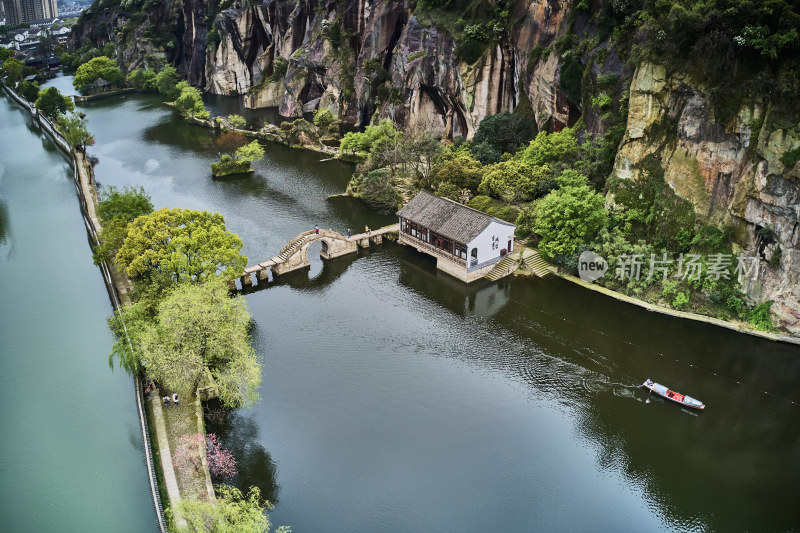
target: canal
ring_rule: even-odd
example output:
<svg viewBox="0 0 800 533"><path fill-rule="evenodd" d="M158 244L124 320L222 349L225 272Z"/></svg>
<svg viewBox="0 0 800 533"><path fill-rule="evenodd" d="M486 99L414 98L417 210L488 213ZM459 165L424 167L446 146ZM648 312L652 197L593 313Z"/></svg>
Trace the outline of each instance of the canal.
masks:
<svg viewBox="0 0 800 533"><path fill-rule="evenodd" d="M132 381L124 372L110 372L106 358L113 341L105 322L112 311L101 275L93 264L69 163L27 113L5 95L0 100L0 328L2 383L0 387L0 448L2 452L0 494L0 530L52 532L97 531L156 531L156 522L148 487Z"/></svg>
<svg viewBox="0 0 800 533"><path fill-rule="evenodd" d="M432 261L406 248L385 244L351 257L324 263L313 257L310 272L291 273L246 295L254 318L253 343L264 360L262 402L224 417L212 407L209 428L219 434L240 462L239 486L257 485L276 504L270 520L298 531L662 531L780 531L800 529L797 501L800 485L800 350L713 327L652 314L558 280L509 279L498 284L478 283L467 287L436 271ZM133 95L82 105L98 143L88 151L100 159L95 172L100 185L143 185L156 205L219 211L242 240L251 263L268 259L293 237L315 225L341 231L393 222L348 198L326 198L343 190L353 167L272 144L252 176L213 180L208 166L223 148L211 132L184 122L156 96ZM693 414L649 396L637 387L647 376L705 401L706 412ZM214 100L212 109L230 113L230 101Z"/></svg>

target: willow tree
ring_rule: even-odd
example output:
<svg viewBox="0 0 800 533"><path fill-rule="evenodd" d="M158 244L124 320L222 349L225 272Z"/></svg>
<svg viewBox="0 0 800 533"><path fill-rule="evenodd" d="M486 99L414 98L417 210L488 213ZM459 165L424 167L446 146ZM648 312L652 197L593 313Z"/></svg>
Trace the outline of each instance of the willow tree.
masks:
<svg viewBox="0 0 800 533"><path fill-rule="evenodd" d="M148 315L142 302L126 306L120 315L111 320L111 326L118 338L110 357L110 364L117 358L121 366L130 372L136 372L141 366L163 386L184 396L193 394L208 368L217 382L220 400L227 406L233 408L249 405L258 400L257 388L261 379L261 364L251 345L248 329L251 319L245 299L240 296L230 297L224 282L217 278L202 284L179 284L158 306L154 318Z"/></svg>
<svg viewBox="0 0 800 533"><path fill-rule="evenodd" d="M226 485L219 485L215 487L217 497L216 502L197 499L182 499L179 504L181 515L186 520L186 525L179 528L179 532L252 533L269 533L271 525L264 511L272 508L270 503L261 500L261 494L257 487L251 487L248 493L244 494L237 488ZM273 533L291 533L291 529L287 527L278 527Z"/></svg>

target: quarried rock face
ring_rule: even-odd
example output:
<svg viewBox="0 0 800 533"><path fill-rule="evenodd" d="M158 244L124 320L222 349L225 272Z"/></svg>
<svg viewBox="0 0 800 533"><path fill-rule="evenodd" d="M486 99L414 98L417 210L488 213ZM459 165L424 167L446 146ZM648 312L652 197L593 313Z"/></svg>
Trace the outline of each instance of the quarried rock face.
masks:
<svg viewBox="0 0 800 533"><path fill-rule="evenodd" d="M800 162L788 169L781 161L781 155L800 146L800 130L769 130L771 108L761 103L748 102L725 127L717 124L707 95L701 87L694 87L680 74L667 77L663 67L644 63L637 69L631 85L627 131L619 150L615 165L615 176L628 179L637 177L637 163L652 153L659 154L667 182L678 195L693 203L698 220L718 225L731 224L736 228L736 235L744 255L761 257L757 279L745 278L744 289L753 302L774 301L773 311L781 326L800 336ZM779 254L779 260L773 260L773 254Z"/></svg>
<svg viewBox="0 0 800 533"><path fill-rule="evenodd" d="M126 70L172 63L191 84L215 94L244 95L247 107L277 107L283 116L296 117L319 108L329 108L347 123L361 127L375 118L391 118L399 127L431 130L447 137L472 137L484 116L514 109L522 95L530 98L539 128L559 128L575 120L578 102L569 102L559 84L562 58L554 51L542 61L529 61L530 52L536 45L549 47L572 27L567 17L571 0L524 0L516 3L510 19L518 22L490 42L474 64L465 64L455 55L458 44L448 30L416 17L417 3L412 0L265 0L259 3L237 0L208 23L208 5L197 0L165 0L118 45L121 66ZM71 41L74 49L89 43L99 46L119 38L113 31L100 32L100 27L121 29L129 20L128 15L105 10L90 24L77 25Z"/></svg>
<svg viewBox="0 0 800 533"><path fill-rule="evenodd" d="M76 24L69 37L68 46L73 51L86 45L100 47L109 42L115 42L118 64L126 72L139 68L156 68L160 65L169 64L174 65L180 74L192 85L201 86L205 84L204 72L206 59L205 55L207 30L203 21L207 14L205 2L198 0L165 0L144 16L142 22L131 27L129 16L125 13L118 13L111 9L103 9L87 22Z"/></svg>
<svg viewBox="0 0 800 533"><path fill-rule="evenodd" d="M206 55L206 91L222 94L248 94L247 106L278 106L281 114L291 118L322 107L331 109L345 122L358 126L368 124L376 113L379 118L390 118L401 127L430 130L447 137L472 137L484 116L514 109L519 99L518 91L528 91L539 126L568 124L571 108L558 83L560 59L555 52L529 72L526 66L530 49L537 44L547 45L569 30L565 18L570 2L551 0L531 0L517 4L514 18L520 21L511 33L488 45L482 56L472 66L459 61L455 52L457 44L446 29L424 24L415 14L416 2L404 0L373 1L353 0L347 2L298 0L294 2L268 1L256 6L228 10L218 15L214 24L221 40ZM289 64L280 90L271 83L260 83L265 76L272 76L274 60L279 57Z"/></svg>

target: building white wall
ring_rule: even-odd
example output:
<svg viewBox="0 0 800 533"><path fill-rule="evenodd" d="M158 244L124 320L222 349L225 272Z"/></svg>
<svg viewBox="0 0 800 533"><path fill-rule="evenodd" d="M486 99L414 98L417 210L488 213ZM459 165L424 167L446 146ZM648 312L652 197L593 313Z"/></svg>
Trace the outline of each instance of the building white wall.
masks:
<svg viewBox="0 0 800 533"><path fill-rule="evenodd" d="M487 228L472 241L468 245L467 256L468 254L468 266L471 266L472 254L472 249L478 248L478 265L500 257L501 250L504 249L509 253L513 252L515 226L492 221ZM509 240L512 240L512 249L507 249ZM493 243L495 237L497 241L496 247L493 250Z"/></svg>

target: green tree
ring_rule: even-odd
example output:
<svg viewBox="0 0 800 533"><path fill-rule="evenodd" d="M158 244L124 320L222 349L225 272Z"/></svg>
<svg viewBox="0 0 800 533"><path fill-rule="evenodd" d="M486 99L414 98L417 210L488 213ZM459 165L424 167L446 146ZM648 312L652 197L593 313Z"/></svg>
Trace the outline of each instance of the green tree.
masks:
<svg viewBox="0 0 800 533"><path fill-rule="evenodd" d="M496 152L500 154L508 153L513 154L524 144L530 141L533 137L534 132L529 122L520 115L506 112L485 117L481 122L473 140L476 145L486 143Z"/></svg>
<svg viewBox="0 0 800 533"><path fill-rule="evenodd" d="M427 180L431 173L434 161L436 161L443 150L443 146L439 139L433 132L427 131L421 133L404 139L402 143L402 149L404 161L409 163L420 177L424 180Z"/></svg>
<svg viewBox="0 0 800 533"><path fill-rule="evenodd" d="M115 337L115 341L108 359L109 365L113 371L115 360L119 366L132 375L137 375L142 368L141 347L144 338L152 334L153 324L153 316L151 312L151 302L139 301L124 306L108 319L109 326Z"/></svg>
<svg viewBox="0 0 800 533"><path fill-rule="evenodd" d="M180 96L180 90L176 86L181 80L181 79L175 68L170 66L165 66L155 77L155 84L159 93L165 96L168 100L173 101Z"/></svg>
<svg viewBox="0 0 800 533"><path fill-rule="evenodd" d="M117 87L122 85L124 79L122 73L113 60L105 56L100 56L92 59L78 67L73 82L73 86L78 90L84 93L104 82L113 87Z"/></svg>
<svg viewBox="0 0 800 533"><path fill-rule="evenodd" d="M243 162L251 163L264 157L265 153L264 149L257 140L252 141L252 142L237 149L235 153L236 159Z"/></svg>
<svg viewBox="0 0 800 533"><path fill-rule="evenodd" d="M25 66L24 62L12 57L5 60L1 70L4 80L9 84L13 86L21 76Z"/></svg>
<svg viewBox="0 0 800 533"><path fill-rule="evenodd" d="M334 127L338 125L338 119L330 109L326 108L321 108L314 111L313 124L325 132L331 131Z"/></svg>
<svg viewBox="0 0 800 533"><path fill-rule="evenodd" d="M205 109L200 90L191 86L185 81L181 81L176 86L176 90L180 91L178 96L174 102L175 106L184 117L195 117L203 119L209 119L209 112Z"/></svg>
<svg viewBox="0 0 800 533"><path fill-rule="evenodd" d="M13 52L9 49L5 48L0 48L0 61L4 61L11 57Z"/></svg>
<svg viewBox="0 0 800 533"><path fill-rule="evenodd" d="M74 104L71 98L62 95L56 87L50 87L41 91L36 101L36 106L39 111L49 118L55 118L58 114L62 114L74 110Z"/></svg>
<svg viewBox="0 0 800 533"><path fill-rule="evenodd" d="M343 152L362 155L366 155L384 145L397 143L400 140L401 132L396 129L391 121L387 119L375 125L371 125L366 127L364 132L349 132L345 134L340 143L340 148Z"/></svg>
<svg viewBox="0 0 800 533"><path fill-rule="evenodd" d="M471 190L476 190L481 182L484 170L480 162L473 157L468 147L465 144L457 148L445 148L446 153L437 161L431 174L430 183L435 190L445 183L449 183L461 188L467 188Z"/></svg>
<svg viewBox="0 0 800 533"><path fill-rule="evenodd" d="M58 128L71 148L79 147L83 148L85 144L91 141L92 137L86 126L86 119L81 115L71 113L68 115L59 115L57 119Z"/></svg>
<svg viewBox="0 0 800 533"><path fill-rule="evenodd" d="M240 129L245 128L247 123L244 117L240 115L236 114L230 114L227 118L228 122L235 128Z"/></svg>
<svg viewBox="0 0 800 533"><path fill-rule="evenodd" d="M97 212L103 224L114 219L122 219L127 222L131 222L140 216L152 213L153 207L150 196L147 195L143 187L126 187L121 190L114 186L109 186L104 189L101 202L98 205Z"/></svg>
<svg viewBox="0 0 800 533"><path fill-rule="evenodd" d="M500 161L502 157L502 153L493 145L487 142L483 142L479 143L473 143L470 148L470 150L474 156L476 158L482 163L486 165L496 163Z"/></svg>
<svg viewBox="0 0 800 533"><path fill-rule="evenodd" d="M554 132L549 134L545 132L540 132L520 154L520 158L532 165L538 166L545 164L561 163L568 164L574 162L579 153L579 147L576 139L574 130L570 128L565 128L559 132Z"/></svg>
<svg viewBox="0 0 800 533"><path fill-rule="evenodd" d="M260 492L257 487L251 487L249 492L246 496L237 488L225 485L216 485L215 489L217 494L217 503L196 499L182 499L180 503L180 512L188 524L180 532L204 533L208 532L221 533L268 533L271 525L264 511L272 507L268 502L262 502ZM280 527L274 533L290 533L290 528Z"/></svg>
<svg viewBox="0 0 800 533"><path fill-rule="evenodd" d="M153 91L157 90L156 83L156 73L151 69L135 69L129 73L126 80L128 85L136 89L148 91Z"/></svg>
<svg viewBox="0 0 800 533"><path fill-rule="evenodd" d="M235 151L235 155L223 154L220 161L211 163L212 175L216 177L249 172L253 172L252 162L263 158L265 153L264 149L256 139L250 143L240 147Z"/></svg>
<svg viewBox="0 0 800 533"><path fill-rule="evenodd" d="M115 256L122 245L126 236L128 224L138 217L152 213L153 207L150 197L145 193L144 188L127 187L121 191L110 185L103 193L102 198L96 209L102 225L100 238L101 244L95 249L94 258L96 264L110 260Z"/></svg>
<svg viewBox="0 0 800 533"><path fill-rule="evenodd" d="M158 306L154 325L138 338L140 352L148 373L168 388L187 396L192 394L201 380L206 367L210 369L219 387L219 398L227 407L234 408L250 405L258 400L257 388L261 379L260 363L251 345L248 329L251 320L246 301L242 296L230 297L224 280L215 279L202 284L183 284L176 287Z"/></svg>
<svg viewBox="0 0 800 533"><path fill-rule="evenodd" d="M344 153L357 154L364 155L368 154L371 145L370 144L368 136L363 132L349 132L345 134L340 142L340 150Z"/></svg>
<svg viewBox="0 0 800 533"><path fill-rule="evenodd" d="M457 186L452 183L448 182L442 182L436 190L435 194L438 196L450 199L456 201L461 201L461 190Z"/></svg>
<svg viewBox="0 0 800 533"><path fill-rule="evenodd" d="M487 166L478 191L482 194L490 195L510 203L516 203L531 200L536 196L542 184L552 175L548 165L535 166L518 159L512 159Z"/></svg>
<svg viewBox="0 0 800 533"><path fill-rule="evenodd" d="M606 225L609 216L604 208L604 198L590 189L585 180L579 186L572 174L560 183L560 188L551 192L540 201L537 210L534 231L542 237L538 249L546 256L552 258L557 256L574 254L580 245L588 243L597 232Z"/></svg>
<svg viewBox="0 0 800 533"><path fill-rule="evenodd" d="M228 282L241 274L246 266L247 257L240 253L242 242L240 238L226 229L223 216L218 213L212 214L206 211L201 211L163 208L148 215L138 217L128 225L124 242L116 256L116 260L129 276L146 284L152 284L156 292L177 282L192 281L202 281L218 275Z"/></svg>
<svg viewBox="0 0 800 533"><path fill-rule="evenodd" d="M38 97L40 89L38 83L34 81L23 81L18 84L17 91L21 96L27 100L32 103L36 101Z"/></svg>
<svg viewBox="0 0 800 533"><path fill-rule="evenodd" d="M386 168L378 168L367 173L356 176L350 181L349 190L366 202L383 209L390 208L388 209L396 208L399 200L399 194L393 182L391 171Z"/></svg>

